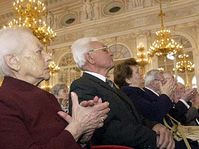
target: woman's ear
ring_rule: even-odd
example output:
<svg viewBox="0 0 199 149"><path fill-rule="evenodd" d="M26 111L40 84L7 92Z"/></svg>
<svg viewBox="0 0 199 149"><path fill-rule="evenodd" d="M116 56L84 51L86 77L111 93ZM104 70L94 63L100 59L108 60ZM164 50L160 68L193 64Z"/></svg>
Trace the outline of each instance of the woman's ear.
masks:
<svg viewBox="0 0 199 149"><path fill-rule="evenodd" d="M86 55L86 59L88 63L93 64L95 63L93 62L95 62L93 57L91 53L88 52Z"/></svg>
<svg viewBox="0 0 199 149"><path fill-rule="evenodd" d="M11 70L18 71L20 70L20 64L19 59L16 55L12 54L9 54L4 56L4 60L7 65Z"/></svg>

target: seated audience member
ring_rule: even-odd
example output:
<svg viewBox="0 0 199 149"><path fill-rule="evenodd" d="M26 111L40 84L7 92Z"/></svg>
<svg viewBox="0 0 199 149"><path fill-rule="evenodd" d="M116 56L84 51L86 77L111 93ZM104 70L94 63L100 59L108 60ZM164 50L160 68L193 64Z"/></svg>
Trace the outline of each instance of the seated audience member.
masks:
<svg viewBox="0 0 199 149"><path fill-rule="evenodd" d="M193 106L192 105L192 99L194 99L196 97L197 100L197 91L195 88L186 90L184 85L180 83L176 83L176 87L174 91L173 92L172 98L174 102L175 103L173 108L170 112L171 117L172 116L179 121L184 125L188 125L192 123L197 122L198 113L198 109L197 109ZM167 81L169 79L173 79L174 81L174 76L169 72L164 72L164 77ZM194 106L194 103L193 104Z"/></svg>
<svg viewBox="0 0 199 149"><path fill-rule="evenodd" d="M193 107L191 106L190 101L196 96L197 92L197 90L195 89L190 89L186 91L185 90L185 86L179 83L176 83L176 87L173 92L171 97L175 103L169 114L184 125L186 125L197 124L197 110ZM199 147L198 143L199 142L188 139L188 141L192 149L198 149ZM169 72L164 72L163 74L166 81L171 80L175 80L173 75ZM182 149L186 148L184 143L185 142L181 141L176 144L177 147Z"/></svg>
<svg viewBox="0 0 199 149"><path fill-rule="evenodd" d="M192 98L191 102L192 100L192 105L190 109L191 109L193 110L188 110L187 115L186 113L187 121L187 125L192 125L199 126L199 93L198 93Z"/></svg>
<svg viewBox="0 0 199 149"><path fill-rule="evenodd" d="M172 96L174 104L175 103L177 103L182 97L185 93L185 86L181 83L177 82L177 84L174 93L173 91L173 96Z"/></svg>
<svg viewBox="0 0 199 149"><path fill-rule="evenodd" d="M72 109L72 117L61 110L56 98L51 94L37 87L37 85L42 81L50 78L48 65L51 59L51 57L46 53L38 39L28 30L21 28L8 28L0 30L0 72L4 77L2 85L0 89L0 148L4 149L77 149L82 148L77 142L83 143L89 140L91 132L103 125L102 119L105 119L109 110L107 102L103 103L97 96L92 100L83 102L79 104L77 95L75 93L71 93L73 106Z"/></svg>
<svg viewBox="0 0 199 149"><path fill-rule="evenodd" d="M174 102L179 103L177 102L181 103L181 107L177 109L185 112L181 113L184 115L184 119L180 121L183 125L199 125L199 94L198 94L196 89L188 89L186 90L184 85L180 83L177 83L177 86L174 92Z"/></svg>
<svg viewBox="0 0 199 149"><path fill-rule="evenodd" d="M139 71L139 67L136 61L132 58L133 59L128 59L123 62L122 63L115 66L114 71L114 81L121 89L133 102L138 112L141 114L146 118L150 120L159 121L157 122L162 122L163 118L170 110L172 108L173 104L171 100L167 95L170 95L171 90L169 84L170 86L172 82L168 84L163 84L164 88L164 93L162 90L162 94L160 94L158 98L156 97L151 97L143 90L144 84L144 80L142 76ZM161 72L157 70L152 71L155 72L151 76L151 78L154 77L154 79L160 78ZM155 82L152 84L157 85L159 85L159 81L158 84Z"/></svg>
<svg viewBox="0 0 199 149"><path fill-rule="evenodd" d="M145 85L144 89L146 93L147 92L149 96L153 97L156 98L154 97L159 97L159 95L163 94L170 98L172 95L173 89L175 89L176 83L173 79L167 80L165 79L163 75L164 73L162 71L155 69L151 69L153 70L148 71L145 76Z"/></svg>
<svg viewBox="0 0 199 149"><path fill-rule="evenodd" d="M118 89L115 86L110 80L107 80L107 74L109 70L113 67L113 55L105 45L93 37L88 38L82 38L76 41L72 45L72 51L74 59L76 63L84 72L82 76L71 84L70 90L77 93L80 101L87 99L91 99L95 96L99 97L104 101L108 101L109 103L110 111L107 118L104 122L104 126L96 130L92 138L92 144L99 145L122 145L142 149L153 149L158 148L162 149L165 148L169 149L173 149L175 144L169 131L162 125L155 122L149 121L138 114L138 113L130 99L123 93Z"/></svg>
<svg viewBox="0 0 199 149"><path fill-rule="evenodd" d="M51 90L51 93L57 98L58 102L60 105L63 111L68 112L68 89L66 85L64 84L57 84L53 86Z"/></svg>

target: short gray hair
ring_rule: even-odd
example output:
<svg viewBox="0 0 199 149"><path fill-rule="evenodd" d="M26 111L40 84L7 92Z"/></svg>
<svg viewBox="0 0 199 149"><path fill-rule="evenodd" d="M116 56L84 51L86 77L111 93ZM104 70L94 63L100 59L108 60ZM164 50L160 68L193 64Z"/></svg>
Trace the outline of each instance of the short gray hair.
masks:
<svg viewBox="0 0 199 149"><path fill-rule="evenodd" d="M161 72L157 69L153 69L149 71L148 71L145 76L144 81L145 79L145 86L147 86L153 81L157 78L155 77Z"/></svg>
<svg viewBox="0 0 199 149"><path fill-rule="evenodd" d="M12 74L11 70L9 68L5 62L4 57L5 55L12 54L18 54L23 50L25 49L28 43L27 43L29 35L33 35L31 31L25 28L20 27L16 27L14 28L9 28L1 29L0 32L0 67L0 74L3 76L11 76Z"/></svg>
<svg viewBox="0 0 199 149"><path fill-rule="evenodd" d="M80 69L81 68L85 65L86 60L85 59L85 53L90 52L88 51L92 50L90 46L90 42L94 41L98 41L97 38L93 37L83 37L85 38L81 38L77 40L73 43L71 47L74 60Z"/></svg>
<svg viewBox="0 0 199 149"><path fill-rule="evenodd" d="M53 95L57 96L60 90L68 87L64 84L62 83L58 84L57 84L52 87L51 92Z"/></svg>

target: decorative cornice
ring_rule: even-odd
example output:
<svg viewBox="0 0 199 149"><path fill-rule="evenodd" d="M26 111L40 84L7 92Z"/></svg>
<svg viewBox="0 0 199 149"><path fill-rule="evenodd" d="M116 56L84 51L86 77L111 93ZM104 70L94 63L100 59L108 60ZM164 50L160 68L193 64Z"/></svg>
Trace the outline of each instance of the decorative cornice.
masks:
<svg viewBox="0 0 199 149"><path fill-rule="evenodd" d="M92 28L97 25L99 26L106 23L111 24L117 23L126 20L141 18L145 17L158 16L159 8L159 6L155 6L142 9L138 9L127 12L113 16L109 17L105 17L98 20L91 21L87 21L80 24L76 24L72 26L58 29L56 31L58 36L59 35L64 34L71 31L84 29L85 31L85 28ZM165 6L164 4L163 9L165 9L166 14L170 11L178 11L180 8L182 12L184 10L188 11L191 7L192 8L198 6L199 6L199 1L197 0L191 0L187 2L187 0L183 1L176 1L170 4L169 7L164 8ZM167 21L168 20L164 21L167 22ZM193 2L190 2L191 1Z"/></svg>
<svg viewBox="0 0 199 149"><path fill-rule="evenodd" d="M64 28L57 30L58 36L54 43L49 47L56 47L56 48L65 46L69 46L72 42L78 38L85 36L92 35L96 36L100 39L110 38L113 37L131 34L138 34L141 32L145 31L154 32L160 28L159 18L157 17L157 13L160 9L157 7L153 7L156 9L149 8L133 13L131 13L121 14L117 16L113 16L111 20L111 22L109 17L94 21L90 21L80 24L75 25L70 27ZM180 3L176 3L173 7L173 5L168 8L166 12L166 16L167 16L165 23L165 27L168 28L184 24L185 25L191 22L195 22L198 20L198 16L199 2L197 1L193 1L195 2L190 4L190 3L182 5Z"/></svg>

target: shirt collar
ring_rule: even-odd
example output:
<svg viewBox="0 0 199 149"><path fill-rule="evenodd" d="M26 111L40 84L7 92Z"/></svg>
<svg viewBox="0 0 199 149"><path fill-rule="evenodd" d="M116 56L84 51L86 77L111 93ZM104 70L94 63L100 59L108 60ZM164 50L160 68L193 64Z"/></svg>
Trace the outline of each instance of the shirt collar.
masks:
<svg viewBox="0 0 199 149"><path fill-rule="evenodd" d="M158 96L159 96L159 94L150 88L148 87L144 87L149 90Z"/></svg>
<svg viewBox="0 0 199 149"><path fill-rule="evenodd" d="M84 71L84 72L89 74L98 78L104 82L106 82L106 77L103 76L103 75L93 72L88 71Z"/></svg>

